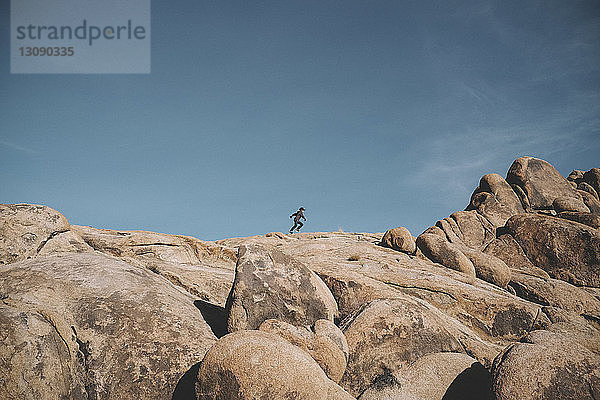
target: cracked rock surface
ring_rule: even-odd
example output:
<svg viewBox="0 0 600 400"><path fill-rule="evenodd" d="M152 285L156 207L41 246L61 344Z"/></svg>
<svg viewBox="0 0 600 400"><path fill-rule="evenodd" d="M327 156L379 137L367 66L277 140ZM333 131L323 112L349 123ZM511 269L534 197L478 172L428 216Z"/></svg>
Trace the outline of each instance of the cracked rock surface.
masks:
<svg viewBox="0 0 600 400"><path fill-rule="evenodd" d="M164 399L170 397L180 376L205 353L216 340L209 327L193 304L194 298L152 272L128 264L115 258L95 253L70 254L45 256L6 265L0 266L0 292L2 296L0 316L0 399Z"/></svg>

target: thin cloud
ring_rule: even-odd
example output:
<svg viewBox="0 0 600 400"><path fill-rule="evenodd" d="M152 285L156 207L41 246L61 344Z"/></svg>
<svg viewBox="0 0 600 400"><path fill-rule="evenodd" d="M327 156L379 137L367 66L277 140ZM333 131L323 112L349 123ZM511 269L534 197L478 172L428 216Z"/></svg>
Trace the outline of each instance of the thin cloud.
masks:
<svg viewBox="0 0 600 400"><path fill-rule="evenodd" d="M38 151L35 150L27 147L23 146L4 140L0 140L0 145L1 145L10 149L29 154L38 154Z"/></svg>

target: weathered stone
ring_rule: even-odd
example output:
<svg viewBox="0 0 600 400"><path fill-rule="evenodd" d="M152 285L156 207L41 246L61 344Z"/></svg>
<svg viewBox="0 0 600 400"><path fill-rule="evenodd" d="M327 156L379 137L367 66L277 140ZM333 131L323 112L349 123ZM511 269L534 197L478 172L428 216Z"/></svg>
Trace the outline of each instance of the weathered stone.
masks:
<svg viewBox="0 0 600 400"><path fill-rule="evenodd" d="M146 268L162 276L191 294L203 300L220 306L224 306L233 281L236 257L236 251L231 248L200 240L189 236L173 235L142 231L127 231L121 230L99 229L83 226L72 225L71 230L83 239L90 246L95 250L121 259L130 264Z"/></svg>
<svg viewBox="0 0 600 400"><path fill-rule="evenodd" d="M410 394L420 399L427 400L458 399L492 400L491 383L491 376L484 366L468 355L461 353L444 352L442 353L434 353L423 356L397 373L402 393Z"/></svg>
<svg viewBox="0 0 600 400"><path fill-rule="evenodd" d="M403 227L398 227L389 230L385 233L382 240L382 244L387 247L391 248L395 250L411 254L415 253L416 247L415 240L407 229Z"/></svg>
<svg viewBox="0 0 600 400"><path fill-rule="evenodd" d="M582 224L558 218L531 214L521 214L511 217L507 223L506 232L513 236L528 258L536 266L543 269L555 278L562 279L579 286L600 286L600 231Z"/></svg>
<svg viewBox="0 0 600 400"><path fill-rule="evenodd" d="M510 268L514 270L518 270L543 279L549 279L550 277L547 272L533 265L529 259L528 259L520 246L510 234L503 234L493 241L485 248L484 253L492 255L502 260Z"/></svg>
<svg viewBox="0 0 600 400"><path fill-rule="evenodd" d="M0 398L7 399L163 399L171 396L178 380L188 368L200 359L216 339L193 303L193 297L180 291L162 278L148 271L98 253L65 253L54 256L42 256L0 267L0 341Z"/></svg>
<svg viewBox="0 0 600 400"><path fill-rule="evenodd" d="M530 330L543 328L550 324L539 305L523 300L496 286L448 268L443 268L429 260L410 256L378 245L382 235L375 235L332 232L324 233L298 234L292 242L261 236L225 240L218 243L230 247L253 243L274 246L310 266L326 283L338 303L341 319L345 318L370 301L385 298L402 298L407 295L424 300L459 321L485 341L485 347L472 355L486 366L508 341L514 341ZM349 256L361 253L361 262L348 261Z"/></svg>
<svg viewBox="0 0 600 400"><path fill-rule="evenodd" d="M584 203L589 209L592 213L596 214L600 214L600 201L592 194L586 191L581 190L577 190L578 194L581 196Z"/></svg>
<svg viewBox="0 0 600 400"><path fill-rule="evenodd" d="M432 261L443 265L447 267L464 273L468 276L475 277L475 270L473 265L469 259L459 250L450 243L437 235L431 234L421 234L416 241L417 246L420 248L424 255Z"/></svg>
<svg viewBox="0 0 600 400"><path fill-rule="evenodd" d="M459 248L462 253L466 255L473 265L476 273L477 278L493 284L502 288L506 288L511 278L511 272L508 266L500 259L492 255L488 254L463 246Z"/></svg>
<svg viewBox="0 0 600 400"><path fill-rule="evenodd" d="M526 193L524 191L521 187L516 184L510 184L511 187L519 199L524 210L524 211L529 212L533 209L532 208Z"/></svg>
<svg viewBox="0 0 600 400"><path fill-rule="evenodd" d="M567 176L567 180L572 181L576 183L582 182L585 171L579 170L574 170Z"/></svg>
<svg viewBox="0 0 600 400"><path fill-rule="evenodd" d="M575 341L600 356L600 327L597 322L598 317L569 311L562 308L546 306L542 308L545 315L546 314L552 323L546 330L563 335Z"/></svg>
<svg viewBox="0 0 600 400"><path fill-rule="evenodd" d="M461 234L462 243L467 246L474 249L481 249L493 235L486 234L486 228L491 231L493 228L487 221L483 221L476 211L459 211L452 214L450 218L456 222L457 228Z"/></svg>
<svg viewBox="0 0 600 400"><path fill-rule="evenodd" d="M506 180L508 183L516 185L522 189L526 196L531 207L535 209L551 209L555 198L578 198L577 194L566 179L551 165L547 162L543 160L531 157L521 157L513 162L508 172Z"/></svg>
<svg viewBox="0 0 600 400"><path fill-rule="evenodd" d="M196 386L196 400L252 400L256 399L273 400L286 399L309 400L319 399L328 400L350 400L354 398L328 378L319 366L307 353L274 334L261 331L238 331L222 337L206 354L198 371Z"/></svg>
<svg viewBox="0 0 600 400"><path fill-rule="evenodd" d="M479 185L472 195L468 210L476 210L488 220L495 227L503 226L510 217L515 214L524 212L521 202L517 195L508 183L499 174L487 174L482 177Z"/></svg>
<svg viewBox="0 0 600 400"><path fill-rule="evenodd" d="M422 233L429 234L434 234L446 239L446 236L443 230L437 226L432 226L428 228Z"/></svg>
<svg viewBox="0 0 600 400"><path fill-rule="evenodd" d="M259 328L259 330L276 334L280 336L292 344L299 347L311 355L323 370L329 378L338 383L342 377L345 370L348 356L348 346L345 338L341 330L331 322L327 320L318 320L315 324L314 333L304 327L297 327L279 320L270 319L263 322Z"/></svg>
<svg viewBox="0 0 600 400"><path fill-rule="evenodd" d="M398 379L388 371L383 374L378 376L367 389L363 391L357 399L358 400L425 400L408 393L404 392Z"/></svg>
<svg viewBox="0 0 600 400"><path fill-rule="evenodd" d="M48 240L38 253L38 255L47 255L65 253L73 253L92 252L95 250L87 244L82 238L70 229L69 231L58 233Z"/></svg>
<svg viewBox="0 0 600 400"><path fill-rule="evenodd" d="M308 352L311 343L315 334L305 327L297 327L286 322L275 319L268 319L263 322L258 329L262 331L275 334L281 337L290 343Z"/></svg>
<svg viewBox="0 0 600 400"><path fill-rule="evenodd" d="M451 243L463 244L462 238L462 234L456 223L456 221L450 218L445 218L436 222L436 226L440 228L445 234L445 239Z"/></svg>
<svg viewBox="0 0 600 400"><path fill-rule="evenodd" d="M347 360L349 356L349 349L347 341L342 331L335 324L328 320L317 320L313 328L316 336L325 336L331 339L342 352Z"/></svg>
<svg viewBox="0 0 600 400"><path fill-rule="evenodd" d="M599 194L598 193L591 185L586 182L580 182L577 187L578 190L587 192L588 193L592 195L596 200L600 200Z"/></svg>
<svg viewBox="0 0 600 400"><path fill-rule="evenodd" d="M349 361L341 384L352 394L357 395L370 386L375 378L389 371L393 373L422 356L430 353L445 352L462 352L473 347L478 339L459 323L423 301L419 301L406 296L402 299L393 299L377 300L370 303L354 316L345 321L342 328L347 339L350 351Z"/></svg>
<svg viewBox="0 0 600 400"><path fill-rule="evenodd" d="M576 342L558 334L546 331L535 331L524 337L521 342L507 347L495 360L493 370L493 389L497 400L518 400L522 399L541 400L561 400L568 399L579 400L588 399L592 400L600 397L600 358Z"/></svg>
<svg viewBox="0 0 600 400"><path fill-rule="evenodd" d="M580 314L586 314L600 319L600 301L584 290L563 281L550 278L546 280L526 274L515 272L511 279L510 286L513 287L517 295L522 298L545 306L552 306L557 307Z"/></svg>
<svg viewBox="0 0 600 400"><path fill-rule="evenodd" d="M600 214L587 213L577 212L570 212L566 211L558 214L557 217L580 223L596 229L600 228Z"/></svg>
<svg viewBox="0 0 600 400"><path fill-rule="evenodd" d="M347 357L337 345L329 336L323 335L315 335L311 345L311 351L309 352L313 358L318 363L329 378L336 383L340 382L345 371L347 363Z"/></svg>
<svg viewBox="0 0 600 400"><path fill-rule="evenodd" d="M227 324L229 332L246 329L256 329L267 319L277 319L298 326L306 325L311 326L319 319L333 320L338 314L337 305L330 291L320 278L300 262L276 249L253 244L239 246L238 258L233 286L227 301L226 310L228 315Z"/></svg>
<svg viewBox="0 0 600 400"><path fill-rule="evenodd" d="M583 181L585 182L594 188L597 194L600 195L600 168L593 168L583 174Z"/></svg>
<svg viewBox="0 0 600 400"><path fill-rule="evenodd" d="M558 198L554 199L552 206L554 210L558 213L566 211L574 212L589 213L590 211L589 209L582 200L576 199L572 197L566 198Z"/></svg>
<svg viewBox="0 0 600 400"><path fill-rule="evenodd" d="M49 240L60 233L69 232L69 223L63 215L47 206L24 204L0 204L0 264L7 264L34 257L40 252Z"/></svg>

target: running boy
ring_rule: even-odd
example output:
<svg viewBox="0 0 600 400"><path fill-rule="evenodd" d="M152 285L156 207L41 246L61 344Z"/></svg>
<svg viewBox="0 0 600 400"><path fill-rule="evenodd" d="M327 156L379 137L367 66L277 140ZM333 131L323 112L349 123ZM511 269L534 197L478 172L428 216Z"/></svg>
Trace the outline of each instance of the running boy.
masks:
<svg viewBox="0 0 600 400"><path fill-rule="evenodd" d="M306 220L304 213L303 215L305 209L301 206L298 211L291 215L290 218L294 217L294 224L292 228L288 231L292 234L295 228L297 232L299 232L303 225L303 223L299 220L304 219L305 222Z"/></svg>

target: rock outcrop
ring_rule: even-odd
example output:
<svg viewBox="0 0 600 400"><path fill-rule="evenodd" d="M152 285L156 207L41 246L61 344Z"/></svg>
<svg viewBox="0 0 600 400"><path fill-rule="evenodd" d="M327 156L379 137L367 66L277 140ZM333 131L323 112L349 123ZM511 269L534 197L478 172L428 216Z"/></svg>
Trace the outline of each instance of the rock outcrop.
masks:
<svg viewBox="0 0 600 400"><path fill-rule="evenodd" d="M511 166L507 174L506 182L517 186L524 192L531 207L536 210L543 210L552 209L553 204L556 199L570 199L569 201L585 206L576 191L562 175L550 164L546 161L531 157L523 157L516 160Z"/></svg>
<svg viewBox="0 0 600 400"><path fill-rule="evenodd" d="M187 236L162 234L153 232L101 229L72 225L71 233L81 237L84 242L95 250L118 258L130 264L142 267L162 276L191 294L203 300L224 307L233 280L236 255L236 250Z"/></svg>
<svg viewBox="0 0 600 400"><path fill-rule="evenodd" d="M416 249L416 245L415 240L407 229L403 227L398 227L389 230L385 233L381 241L383 245L392 249L410 254L414 253Z"/></svg>
<svg viewBox="0 0 600 400"><path fill-rule="evenodd" d="M479 186L473 193L467 210L475 210L495 227L503 226L509 218L513 215L524 212L521 202L511 186L499 174L487 174L481 178Z"/></svg>
<svg viewBox="0 0 600 400"><path fill-rule="evenodd" d="M399 371L394 375L387 374L376 380L374 384L361 394L359 400L409 399L430 400L491 400L493 395L491 389L491 375L485 367L472 358L462 353L443 352L425 355Z"/></svg>
<svg viewBox="0 0 600 400"><path fill-rule="evenodd" d="M312 325L319 319L333 320L338 314L337 305L328 288L317 275L300 262L276 249L257 245L244 245L239 248L235 277L232 289L227 300L226 311L228 316L227 325L229 332L247 329L257 329L266 319L278 319L296 326Z"/></svg>
<svg viewBox="0 0 600 400"><path fill-rule="evenodd" d="M443 265L447 267L463 273L467 276L474 277L476 276L475 269L471 261L458 249L449 242L437 235L431 234L422 234L417 239L416 243L423 254L432 261Z"/></svg>
<svg viewBox="0 0 600 400"><path fill-rule="evenodd" d="M368 304L353 317L344 322L342 329L347 339L350 352L349 362L341 384L356 396L369 387L372 382L387 372L394 373L423 356L431 353L446 352L467 352L483 359L495 351L484 343L473 333L459 323L423 301L418 300L405 296L404 299L391 299L377 300Z"/></svg>
<svg viewBox="0 0 600 400"><path fill-rule="evenodd" d="M0 377L0 398L11 399L115 399L162 399L170 397L181 375L192 365L202 358L216 339L193 303L194 298L180 291L164 279L149 271L132 266L114 258L94 253L72 253L43 257L0 266L0 341L0 367L3 372Z"/></svg>
<svg viewBox="0 0 600 400"><path fill-rule="evenodd" d="M0 209L0 258L0 264L8 264L36 256L51 239L58 235L69 231L70 227L66 218L58 212L46 206L22 204L1 204Z"/></svg>
<svg viewBox="0 0 600 400"><path fill-rule="evenodd" d="M261 331L249 331L241 330L223 337L212 347L203 360L198 372L195 392L197 400L223 400L286 399L309 400L319 399L328 400L350 400L354 398L328 378L316 362L305 352L275 334Z"/></svg>
<svg viewBox="0 0 600 400"><path fill-rule="evenodd" d="M587 286L600 287L600 231L585 225L559 218L534 214L522 214L511 217L507 223L505 231L515 239L533 265L546 271L554 278L562 279L578 286Z"/></svg>
<svg viewBox="0 0 600 400"><path fill-rule="evenodd" d="M535 331L524 337L521 342L507 347L495 360L493 370L493 388L496 399L501 400L539 399L552 400L574 399L572 400L597 399L600 395L600 357L564 336L546 331Z"/></svg>
<svg viewBox="0 0 600 400"><path fill-rule="evenodd" d="M345 336L337 326L328 320L320 320L316 321L313 330L303 327L297 327L282 321L270 319L265 321L260 325L259 330L276 334L310 354L312 358L316 361L330 379L335 382L339 382L343 375L345 370L349 353L348 346Z"/></svg>

